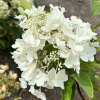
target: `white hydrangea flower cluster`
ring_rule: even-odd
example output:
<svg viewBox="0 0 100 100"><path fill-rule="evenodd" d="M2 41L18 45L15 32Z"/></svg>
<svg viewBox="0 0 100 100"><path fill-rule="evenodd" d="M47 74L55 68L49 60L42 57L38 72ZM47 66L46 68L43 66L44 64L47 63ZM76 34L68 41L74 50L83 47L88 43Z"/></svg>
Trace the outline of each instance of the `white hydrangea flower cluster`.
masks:
<svg viewBox="0 0 100 100"><path fill-rule="evenodd" d="M10 10L8 4L2 0L0 0L0 19L4 19L10 15Z"/></svg>
<svg viewBox="0 0 100 100"><path fill-rule="evenodd" d="M11 6L10 8L9 6L5 1L1 0L0 1L0 19L5 19L9 16L11 15L9 14L13 13L14 15L18 14L16 12L16 10L14 12L14 8L15 9L17 9L17 8L22 6L20 0L10 0L10 2L8 2L12 5ZM29 2L32 6L33 4L33 0L27 0L27 2Z"/></svg>
<svg viewBox="0 0 100 100"><path fill-rule="evenodd" d="M51 5L50 3L50 13L44 11L45 6L39 6L37 9L34 5L31 10L27 9L25 11L25 15L27 16L20 15L15 17L17 18L21 21L19 25L22 27L24 32L22 36L22 39L17 39L15 43L12 47L17 49L12 54L15 61L18 65L18 67L22 72L20 80L22 88L27 88L27 85L30 85L31 87L29 91L34 95L43 100L46 100L45 94L41 92L41 89L37 90L34 87L35 85L39 87L45 87L51 89L55 87L60 87L64 90L64 82L68 80L68 77L65 72L65 67L70 68L74 68L75 71L76 69L77 74L79 74L80 68L80 59L86 62L90 61L94 61L94 55L96 54L96 50L95 47L99 47L99 43L97 42L93 42L96 37L96 33L92 32L91 27L92 26L88 23L83 22L80 18L78 18L75 16L71 16L71 18L65 18L64 14L63 13L65 12L65 8L56 6Z"/></svg>
<svg viewBox="0 0 100 100"><path fill-rule="evenodd" d="M22 6L20 0L11 0L10 2L14 9L15 9ZM27 0L27 2L29 2L32 6L33 4L33 0Z"/></svg>

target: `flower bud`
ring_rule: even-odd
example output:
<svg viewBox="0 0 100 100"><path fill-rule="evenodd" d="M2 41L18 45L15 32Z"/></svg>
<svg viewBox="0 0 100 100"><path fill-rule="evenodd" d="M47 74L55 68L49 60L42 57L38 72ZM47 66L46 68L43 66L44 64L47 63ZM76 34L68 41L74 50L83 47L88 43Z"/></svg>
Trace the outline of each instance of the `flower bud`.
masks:
<svg viewBox="0 0 100 100"><path fill-rule="evenodd" d="M21 6L20 0L11 0L11 2L10 2L13 8L15 9Z"/></svg>
<svg viewBox="0 0 100 100"><path fill-rule="evenodd" d="M6 85L4 83L1 89L1 91L5 92L6 90Z"/></svg>
<svg viewBox="0 0 100 100"><path fill-rule="evenodd" d="M18 82L16 82L14 86L15 89L18 90L20 89L20 83Z"/></svg>
<svg viewBox="0 0 100 100"><path fill-rule="evenodd" d="M6 71L9 67L8 65L0 65L0 67L1 69Z"/></svg>
<svg viewBox="0 0 100 100"><path fill-rule="evenodd" d="M10 71L9 74L9 76L15 80L17 79L17 75L18 74L14 73L14 71Z"/></svg>

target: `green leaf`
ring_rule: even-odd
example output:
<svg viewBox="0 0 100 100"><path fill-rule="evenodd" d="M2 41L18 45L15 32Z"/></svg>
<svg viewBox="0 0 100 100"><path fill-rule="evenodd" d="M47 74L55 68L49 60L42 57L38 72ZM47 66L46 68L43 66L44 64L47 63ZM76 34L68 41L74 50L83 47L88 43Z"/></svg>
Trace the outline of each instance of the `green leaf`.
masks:
<svg viewBox="0 0 100 100"><path fill-rule="evenodd" d="M0 26L1 26L6 29L8 26L8 25L7 21L3 20L0 20Z"/></svg>
<svg viewBox="0 0 100 100"><path fill-rule="evenodd" d="M76 73L74 69L70 69L65 66L63 66L65 70L66 68L66 70L69 74L70 75Z"/></svg>
<svg viewBox="0 0 100 100"><path fill-rule="evenodd" d="M97 82L97 79L95 78L96 72L92 69L91 71L86 73L90 78L92 81Z"/></svg>
<svg viewBox="0 0 100 100"><path fill-rule="evenodd" d="M20 0L20 1L22 5L25 9L31 9L31 5L26 1L28 0Z"/></svg>
<svg viewBox="0 0 100 100"><path fill-rule="evenodd" d="M100 85L96 84L98 83L92 82L93 83L94 93L94 98L90 100L100 100Z"/></svg>
<svg viewBox="0 0 100 100"><path fill-rule="evenodd" d="M85 63L87 66L93 68L91 67L96 68L100 68L100 64L99 64L94 61L95 62L85 62Z"/></svg>
<svg viewBox="0 0 100 100"><path fill-rule="evenodd" d="M86 73L82 72L81 71L79 75L77 74L76 73L71 75L79 84L85 91L88 95L89 97L93 98L93 86L91 81L89 77Z"/></svg>
<svg viewBox="0 0 100 100"><path fill-rule="evenodd" d="M72 87L74 83L73 82L69 77L69 80L64 83L64 85L65 89L63 90L62 91L62 100L71 100L72 91Z"/></svg>
<svg viewBox="0 0 100 100"><path fill-rule="evenodd" d="M25 15L24 9L21 7L19 7L18 10L19 11L21 15Z"/></svg>
<svg viewBox="0 0 100 100"><path fill-rule="evenodd" d="M1 40L0 41L0 49L5 49L6 47L5 41Z"/></svg>
<svg viewBox="0 0 100 100"><path fill-rule="evenodd" d="M92 12L91 16L94 17L92 16L96 15L100 14L100 0L92 0L91 3Z"/></svg>
<svg viewBox="0 0 100 100"><path fill-rule="evenodd" d="M36 0L32 1L34 2L35 7L37 7L37 4Z"/></svg>
<svg viewBox="0 0 100 100"><path fill-rule="evenodd" d="M87 63L81 60L80 66L81 70L85 72L89 72L91 70Z"/></svg>
<svg viewBox="0 0 100 100"><path fill-rule="evenodd" d="M93 41L95 42L99 42L99 46L100 44L100 36L98 36L96 40ZM97 47L96 50L98 53L100 51L100 47Z"/></svg>
<svg viewBox="0 0 100 100"><path fill-rule="evenodd" d="M96 50L98 53L100 51L100 47L97 47Z"/></svg>
<svg viewBox="0 0 100 100"><path fill-rule="evenodd" d="M97 31L95 29L92 25L91 27L92 31L95 32Z"/></svg>
<svg viewBox="0 0 100 100"><path fill-rule="evenodd" d="M71 100L73 100L75 95L76 86L75 83L72 87L72 91Z"/></svg>
<svg viewBox="0 0 100 100"><path fill-rule="evenodd" d="M96 61L90 62L91 61L87 62L81 61L81 62L80 66L82 71L88 72L90 69L91 68L100 68L100 64L95 62Z"/></svg>
<svg viewBox="0 0 100 100"><path fill-rule="evenodd" d="M98 28L99 26L100 28L100 23L98 23L98 24L94 26L94 29Z"/></svg>
<svg viewBox="0 0 100 100"><path fill-rule="evenodd" d="M8 3L10 1L8 0L2 0Z"/></svg>
<svg viewBox="0 0 100 100"><path fill-rule="evenodd" d="M51 54L50 53L50 52L58 50L58 49L53 47L53 45L52 45L47 42L46 41L46 45L43 49L41 53L41 54L45 51L43 50L47 50L47 55Z"/></svg>
<svg viewBox="0 0 100 100"><path fill-rule="evenodd" d="M95 42L99 42L100 44L100 36L98 36L96 40L95 41Z"/></svg>

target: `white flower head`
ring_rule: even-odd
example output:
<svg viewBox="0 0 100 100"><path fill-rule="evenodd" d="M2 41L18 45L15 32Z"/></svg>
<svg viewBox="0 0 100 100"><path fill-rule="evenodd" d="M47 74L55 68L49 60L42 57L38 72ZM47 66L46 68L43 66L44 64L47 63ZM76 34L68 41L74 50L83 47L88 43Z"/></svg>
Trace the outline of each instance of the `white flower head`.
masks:
<svg viewBox="0 0 100 100"><path fill-rule="evenodd" d="M23 88L27 88L27 85L31 86L30 90L29 91L34 95L39 98L43 100L47 100L44 94L40 90L36 90L34 87L35 85L39 87L44 87L49 89L53 89L55 87L59 87L63 89L64 89L64 82L68 80L68 76L66 75L65 68L74 69L78 75L80 72L80 59L86 62L90 61L94 61L94 56L96 53L96 47L100 47L99 42L96 42L90 41L96 39L96 33L92 32L91 27L92 26L88 23L83 22L81 19L75 16L71 16L71 18L65 18L64 13L66 8L62 7L54 6L50 3L50 12L48 12L44 11L45 6L40 6L37 8L33 5L31 9L26 9L25 12L25 16L21 15L15 17L20 20L20 26L23 30L22 39L17 39L14 45L11 46L15 49L17 50L12 53L12 57L17 64L18 64L18 68L22 71L21 78L19 79L21 83L21 87ZM0 73L4 73L3 70L0 70Z"/></svg>

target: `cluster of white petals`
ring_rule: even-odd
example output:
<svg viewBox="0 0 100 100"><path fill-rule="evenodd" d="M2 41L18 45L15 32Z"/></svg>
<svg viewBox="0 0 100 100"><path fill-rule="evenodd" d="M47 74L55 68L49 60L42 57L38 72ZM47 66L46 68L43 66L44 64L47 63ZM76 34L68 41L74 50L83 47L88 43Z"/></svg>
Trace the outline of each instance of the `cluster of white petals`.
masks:
<svg viewBox="0 0 100 100"><path fill-rule="evenodd" d="M15 43L12 47L16 49L12 54L15 62L18 64L18 67L22 72L20 80L22 88L27 88L27 85L30 85L31 87L29 91L34 95L43 100L46 100L44 93L42 93L40 88L37 91L34 86L43 87L45 87L49 89L53 89L55 87L60 87L64 90L64 82L68 80L68 77L65 72L65 67L69 68L73 68L79 75L80 67L80 60L82 60L86 62L90 61L94 61L94 55L96 54L96 50L95 47L99 47L99 43L97 42L93 42L96 38L96 33L92 32L91 27L92 26L88 23L83 22L80 18L78 18L75 16L71 16L71 18L65 18L64 13L66 8L55 6L54 7L51 3L50 6L50 11L52 12L48 12L44 11L45 6L40 6L37 8L33 5L31 10L27 9L24 11L26 16L20 15L15 17L20 20L20 27L23 28L24 34L23 32L22 39L17 39ZM49 50L52 49L51 51Z"/></svg>
<svg viewBox="0 0 100 100"><path fill-rule="evenodd" d="M0 19L4 19L8 17L10 14L10 10L8 4L2 0L0 0Z"/></svg>
<svg viewBox="0 0 100 100"><path fill-rule="evenodd" d="M8 3L4 0L0 0L0 19L5 19L13 14L15 16L17 14L17 10L15 10L19 7L22 7L20 0L9 0L9 3ZM27 0L27 2L31 4L32 6L33 4L33 0ZM9 5L10 3L10 7Z"/></svg>

